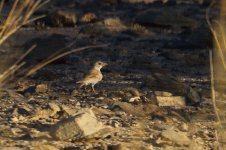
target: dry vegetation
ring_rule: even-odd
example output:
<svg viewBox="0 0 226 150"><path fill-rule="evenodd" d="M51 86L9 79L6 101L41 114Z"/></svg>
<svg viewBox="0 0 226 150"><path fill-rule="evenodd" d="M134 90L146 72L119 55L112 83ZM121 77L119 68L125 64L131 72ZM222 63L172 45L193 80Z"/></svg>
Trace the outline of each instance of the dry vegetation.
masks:
<svg viewBox="0 0 226 150"><path fill-rule="evenodd" d="M43 1L41 0L34 1L26 0L21 1L17 0L15 0L9 13L5 20L1 23L0 40L0 45L13 34L23 26L23 25L28 24L44 16L40 16L38 17L32 18L33 13L38 9L48 2L48 0ZM23 55L19 58L17 62L16 62L8 69L4 72L0 74L0 81L1 87L11 75L25 64L25 62L23 62L23 58L34 48L34 46L30 49ZM0 6L0 10L4 9L4 0L1 0Z"/></svg>
<svg viewBox="0 0 226 150"><path fill-rule="evenodd" d="M47 3L48 3L48 0L39 0L35 1L25 0L23 1L15 0L11 9L6 19L0 26L1 26L0 37L0 45L14 33L22 27L22 26L30 23L45 16L40 16L33 18L32 19L32 14L38 9ZM29 69L27 73L25 73L24 77L30 76L36 72L50 63L54 61L72 53L80 51L86 49L107 46L105 45L98 45L82 47L82 48L73 49L69 51L63 51L67 48L69 48L75 43L73 42L64 48L59 50L56 50L56 53L47 58L33 67ZM1 87L7 83L8 79L26 63L22 60L37 46L35 45L34 45L25 53L9 68L2 73L0 75L0 85ZM3 9L4 4L4 0L2 0L0 4L0 10Z"/></svg>
<svg viewBox="0 0 226 150"><path fill-rule="evenodd" d="M226 8L226 1L222 0L221 9L221 15L218 21L213 21L211 24L208 17L207 19L214 37L215 47L214 51L210 51L211 84L213 104L217 118L218 123L217 125L218 129L216 133L219 143L219 149L221 148L224 142L226 142L225 137L226 133L223 132L226 124L225 117L225 107L226 102L224 100L225 96L224 95L226 80L225 81L226 63L225 59L226 51L226 30L225 32L226 23L225 21L226 17L222 14L225 14ZM0 39L0 44L1 44L14 33L24 25L29 23L44 16L41 16L34 18L31 17L34 12L48 1L44 0L36 0L38 1L22 0L24 1L15 0L15 1L5 21L1 24ZM59 50L54 54L44 60L35 66L29 69L27 73L25 73L24 77L30 76L36 72L50 63L60 58L75 52L81 51L90 48L103 47L108 45L96 45L73 49L65 52L65 49L69 48L75 43L73 42L63 49ZM4 85L8 81L9 77L21 68L25 63L23 60L35 47L35 44L25 53L8 69L0 75L0 86ZM108 18L104 20L104 25L111 31L122 31L128 29L122 22L119 18ZM144 26L137 24L133 24L129 29L137 33L147 33L148 31ZM92 14L87 14L83 19L84 22L91 22L97 18ZM0 5L0 9L3 9L4 0L2 0ZM138 132L135 134L143 134L143 132L139 133ZM135 129L136 132L141 130ZM141 128L143 129L143 125Z"/></svg>
<svg viewBox="0 0 226 150"><path fill-rule="evenodd" d="M219 149L225 149L226 145L225 144L226 140L225 123L225 105L225 87L226 79L225 81L226 65L225 57L226 55L226 30L225 32L226 24L225 19L226 19L225 15L226 9L226 1L221 1L219 2L220 10L220 16L217 20L213 20L211 23L208 15L209 13L209 9L215 4L213 3L207 11L207 20L213 35L214 41L215 46L213 50L210 50L210 58L211 80L211 85L212 95L213 105L217 119L217 126L216 136L218 139L219 145Z"/></svg>

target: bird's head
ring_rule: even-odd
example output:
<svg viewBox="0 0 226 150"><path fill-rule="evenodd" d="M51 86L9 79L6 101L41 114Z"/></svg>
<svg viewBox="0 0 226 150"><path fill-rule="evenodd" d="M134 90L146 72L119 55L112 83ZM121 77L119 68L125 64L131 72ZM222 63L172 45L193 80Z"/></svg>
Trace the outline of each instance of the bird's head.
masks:
<svg viewBox="0 0 226 150"><path fill-rule="evenodd" d="M107 63L100 61L98 61L96 62L94 67L99 70L103 67L107 65Z"/></svg>

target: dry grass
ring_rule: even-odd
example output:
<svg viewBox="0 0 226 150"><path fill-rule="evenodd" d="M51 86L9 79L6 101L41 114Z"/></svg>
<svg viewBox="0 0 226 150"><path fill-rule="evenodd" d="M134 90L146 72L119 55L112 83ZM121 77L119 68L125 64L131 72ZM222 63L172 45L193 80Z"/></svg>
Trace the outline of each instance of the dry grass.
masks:
<svg viewBox="0 0 226 150"><path fill-rule="evenodd" d="M224 149L226 146L225 144L226 140L226 130L225 132L226 126L226 114L225 107L226 109L225 101L224 97L226 88L226 77L225 79L226 71L226 62L225 58L226 54L226 30L225 32L226 24L226 1L224 0L220 0L218 4L220 7L220 15L218 19L216 20L210 21L209 16L210 9L214 6L215 2L214 4L213 2L207 10L206 16L207 22L213 35L214 42L215 46L214 46L213 50L210 50L210 62L211 78L211 82L212 100L215 113L217 118L216 135L217 140L219 144L219 149Z"/></svg>
<svg viewBox="0 0 226 150"><path fill-rule="evenodd" d="M149 31L146 27L139 24L135 24L137 23L133 24L132 24L129 29L133 32L137 34L144 35L149 35L150 33ZM155 34L153 33L151 33L151 34Z"/></svg>
<svg viewBox="0 0 226 150"><path fill-rule="evenodd" d="M19 0L15 0L11 9L6 19L0 26L1 31L0 32L0 45L14 33L18 30L24 25L43 17L45 16L34 17L36 18L31 18L32 14L38 9L48 2L48 0L25 0L21 1ZM69 48L76 42L73 42L66 47L60 50L56 51L56 53L47 58L32 68L28 69L28 70L27 74L26 72L23 78L29 76L33 74L47 65L53 62L58 59L75 52L90 48L94 48L106 46L107 45L96 45L83 47L81 48L73 49L69 51L63 51L67 48ZM12 75L22 67L25 63L26 62L23 62L24 58L37 46L35 45L34 45L15 62L12 66L2 73L0 75L0 87L4 86ZM0 10L3 10L4 0L2 0L0 4Z"/></svg>
<svg viewBox="0 0 226 150"><path fill-rule="evenodd" d="M97 21L97 17L95 13L93 13L89 12L89 13L84 14L81 19L82 22L86 23L90 23L95 21L96 19Z"/></svg>
<svg viewBox="0 0 226 150"><path fill-rule="evenodd" d="M126 30L127 28L124 24L120 19L121 18L116 18L118 17L114 18L107 18L104 20L104 24L106 28L110 31L115 32L120 32Z"/></svg>
<svg viewBox="0 0 226 150"><path fill-rule="evenodd" d="M0 24L0 45L2 45L6 40L7 39L24 25L27 24L31 23L31 22L43 17L45 16L40 16L33 18L32 17L33 13L38 9L47 3L48 3L48 0L35 0L37 1L29 0L25 0L21 1L19 0L15 0L11 8L11 9L6 18L5 21ZM25 62L22 62L23 58L33 49L34 49L34 45L33 47L29 49L26 53L21 56L17 62L16 62L9 68L4 72L0 74L0 86L4 85L7 79L25 64ZM1 0L0 5L0 11L1 13L3 8L4 10L4 0Z"/></svg>
<svg viewBox="0 0 226 150"><path fill-rule="evenodd" d="M108 45L90 45L92 46L87 46L79 48L74 49L66 52L63 52L59 54L55 55L52 57L46 59L42 62L38 64L29 71L25 76L26 77L27 77L35 73L39 70L41 69L47 65L59 59L72 53L78 52L86 49L93 48L98 48L105 47Z"/></svg>
<svg viewBox="0 0 226 150"><path fill-rule="evenodd" d="M40 18L44 17L45 16L34 17L36 18L31 18L31 17L35 11L41 7L49 1L47 0L34 0L36 1L30 0L25 0L21 1L19 0L15 0L11 9L5 21L1 24L0 39L0 44L2 44L5 40L19 29L24 25L29 23ZM0 9L2 9L4 4L4 0L2 0L0 5Z"/></svg>

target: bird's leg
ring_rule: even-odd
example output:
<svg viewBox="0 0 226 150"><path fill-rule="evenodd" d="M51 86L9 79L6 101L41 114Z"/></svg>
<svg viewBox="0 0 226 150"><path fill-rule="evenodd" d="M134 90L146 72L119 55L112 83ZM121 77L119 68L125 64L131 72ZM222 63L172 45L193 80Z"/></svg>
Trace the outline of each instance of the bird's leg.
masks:
<svg viewBox="0 0 226 150"><path fill-rule="evenodd" d="M94 85L96 84L92 84L92 89L95 94L96 92L94 88Z"/></svg>

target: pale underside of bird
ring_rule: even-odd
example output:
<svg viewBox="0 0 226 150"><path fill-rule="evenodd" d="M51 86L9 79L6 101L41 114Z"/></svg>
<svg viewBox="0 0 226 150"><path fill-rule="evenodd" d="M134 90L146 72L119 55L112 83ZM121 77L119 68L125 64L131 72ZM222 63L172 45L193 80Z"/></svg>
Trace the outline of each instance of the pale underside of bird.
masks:
<svg viewBox="0 0 226 150"><path fill-rule="evenodd" d="M101 72L101 68L107 65L108 64L101 61L97 61L94 66L86 75L83 79L77 82L78 83L80 83L80 88L84 86L92 85L91 86L94 93L95 91L94 87L95 85L96 84L102 80L103 76Z"/></svg>

